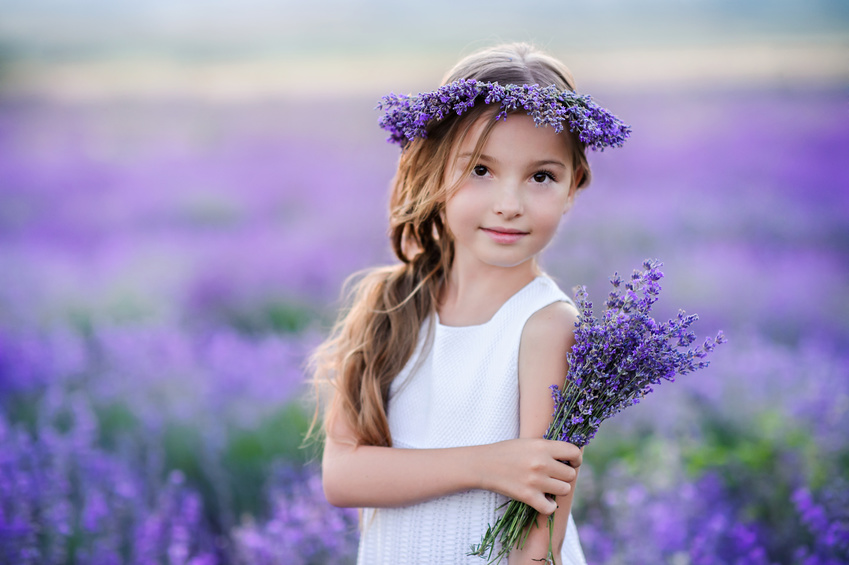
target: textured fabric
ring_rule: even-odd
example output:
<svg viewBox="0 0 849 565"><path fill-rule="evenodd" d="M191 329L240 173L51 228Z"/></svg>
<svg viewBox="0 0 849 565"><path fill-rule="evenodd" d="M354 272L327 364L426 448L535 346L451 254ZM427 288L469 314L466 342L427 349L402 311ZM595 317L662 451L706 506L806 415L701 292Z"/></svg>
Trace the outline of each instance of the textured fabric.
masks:
<svg viewBox="0 0 849 565"><path fill-rule="evenodd" d="M438 318L424 322L415 354L391 385L388 418L394 446L400 448L443 448L486 444L516 438L519 434L518 352L524 324L538 310L557 301L571 301L550 278L542 276L536 278L511 297L488 322L476 326L453 327L440 324ZM470 490L409 506L396 508L364 509L358 559L359 565L408 564L484 564L480 558L466 556L471 546L479 542L488 525L496 522L498 508L507 500L504 496L482 490ZM562 554L562 565L584 565L585 561L571 515Z"/></svg>

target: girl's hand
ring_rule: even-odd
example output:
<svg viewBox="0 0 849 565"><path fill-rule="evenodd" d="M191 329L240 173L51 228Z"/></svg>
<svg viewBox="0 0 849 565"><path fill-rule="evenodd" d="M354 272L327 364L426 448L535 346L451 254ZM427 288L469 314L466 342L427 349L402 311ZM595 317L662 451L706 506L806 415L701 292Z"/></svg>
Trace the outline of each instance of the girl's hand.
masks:
<svg viewBox="0 0 849 565"><path fill-rule="evenodd" d="M582 462L582 452L578 447L565 442L540 439L515 439L479 447L483 452L477 460L481 475L480 488L496 492L528 504L544 515L552 514L557 507L556 502L545 495L566 496L572 491L572 485L577 477L577 470Z"/></svg>

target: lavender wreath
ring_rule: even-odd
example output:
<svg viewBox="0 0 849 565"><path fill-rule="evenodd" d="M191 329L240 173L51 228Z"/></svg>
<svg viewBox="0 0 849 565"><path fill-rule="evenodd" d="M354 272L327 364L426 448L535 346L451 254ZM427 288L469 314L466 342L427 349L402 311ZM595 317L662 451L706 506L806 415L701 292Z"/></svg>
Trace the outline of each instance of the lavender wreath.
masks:
<svg viewBox="0 0 849 565"><path fill-rule="evenodd" d="M576 132L580 141L595 150L602 150L607 147L620 147L630 135L631 128L610 112L594 103L589 95L581 95L569 90L560 91L555 85L544 87L537 85L501 85L496 82L483 82L472 79L462 79L440 87L434 91L413 96L393 93L383 97L376 109L386 111L379 121L379 126L390 133L387 141L398 144L403 148L411 141L418 137L427 137L427 125L434 120L441 120L452 112L459 116L472 107L482 97L485 104L501 104L495 120L506 119L508 112L522 110L532 117L537 127L549 124L559 134L564 128L564 122L568 121L570 131Z"/></svg>

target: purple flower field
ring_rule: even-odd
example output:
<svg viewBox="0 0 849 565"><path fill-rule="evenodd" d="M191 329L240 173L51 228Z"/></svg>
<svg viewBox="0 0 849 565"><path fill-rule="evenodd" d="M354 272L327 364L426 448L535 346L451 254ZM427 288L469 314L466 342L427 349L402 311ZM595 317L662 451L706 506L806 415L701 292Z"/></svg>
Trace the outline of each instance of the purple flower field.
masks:
<svg viewBox="0 0 849 565"><path fill-rule="evenodd" d="M314 564L355 562L357 512L334 509L323 500L315 466L316 448L300 444L313 410L302 364L333 318L343 279L356 270L390 260L385 211L387 190L398 152L377 126L376 98L349 97L334 105L295 99L236 104L132 99L93 104L0 99L0 563ZM564 289L586 284L591 299L601 305L613 271L626 273L650 257L665 263L657 319L676 315L678 305L701 315L693 330L703 336L723 329L729 341L712 355L711 367L667 385L602 427L585 456L574 511L589 563L761 564L765 563L833 564L849 562L849 258L849 171L841 162L849 151L849 117L845 90L756 90L596 95L634 128L625 147L591 155L594 183L580 195L543 263Z"/></svg>

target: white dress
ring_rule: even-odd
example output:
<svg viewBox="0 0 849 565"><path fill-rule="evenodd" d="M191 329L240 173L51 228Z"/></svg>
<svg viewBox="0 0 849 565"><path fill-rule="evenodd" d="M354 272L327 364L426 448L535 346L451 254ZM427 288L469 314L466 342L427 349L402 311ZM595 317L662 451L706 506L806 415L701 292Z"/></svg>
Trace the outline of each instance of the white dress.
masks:
<svg viewBox="0 0 849 565"><path fill-rule="evenodd" d="M517 438L519 434L518 352L523 327L533 313L555 301L571 301L550 278L541 275L513 295L488 322L477 326L454 327L441 325L438 319L424 322L415 354L392 383L388 405L388 418L394 446L400 448L443 448L486 444ZM483 558L466 556L473 544L478 544L488 525L494 524L498 516L497 509L507 500L504 496L484 490L470 490L409 506L393 508L364 509L358 557L358 565L444 565L459 564L484 565ZM563 565L585 565L585 560L571 515L561 555Z"/></svg>

